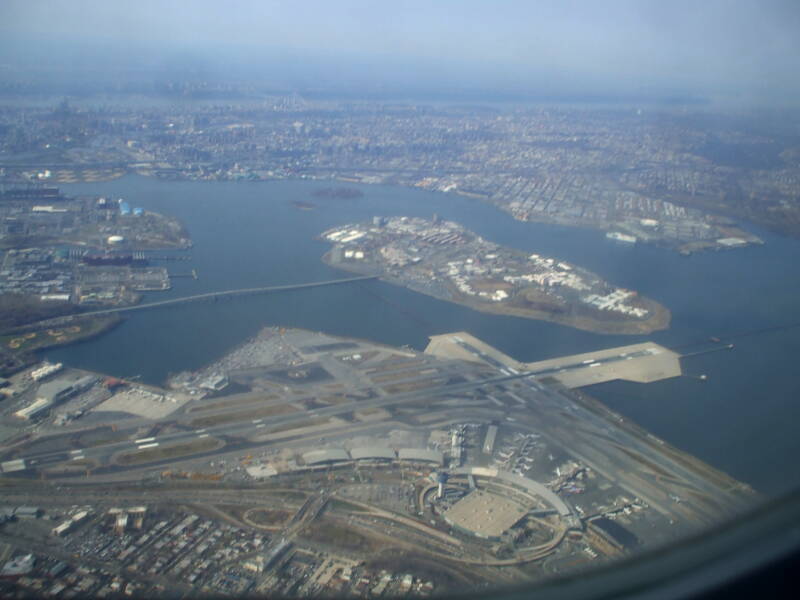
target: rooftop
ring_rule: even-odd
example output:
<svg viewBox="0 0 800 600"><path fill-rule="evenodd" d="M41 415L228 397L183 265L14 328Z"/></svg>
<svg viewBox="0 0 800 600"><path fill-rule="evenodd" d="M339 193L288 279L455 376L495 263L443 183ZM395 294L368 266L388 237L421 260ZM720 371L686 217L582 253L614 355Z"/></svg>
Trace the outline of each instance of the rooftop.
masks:
<svg viewBox="0 0 800 600"><path fill-rule="evenodd" d="M303 454L303 460L308 465L314 465L329 462L336 462L349 461L350 458L346 451L342 449L331 449L327 450L315 450Z"/></svg>
<svg viewBox="0 0 800 600"><path fill-rule="evenodd" d="M447 522L457 527L471 532L479 537L492 538L498 537L521 519L528 511L520 504L507 498L482 490L474 490L445 512L444 517Z"/></svg>
<svg viewBox="0 0 800 600"><path fill-rule="evenodd" d="M396 456L394 450L387 447L373 446L369 446L365 447L360 447L352 448L350 452L351 457L355 460L359 460L364 459L368 460L373 459L378 459L395 460Z"/></svg>
<svg viewBox="0 0 800 600"><path fill-rule="evenodd" d="M413 448L405 448L399 450L398 455L400 460L427 462L432 462L442 465L444 462L443 454L439 451Z"/></svg>

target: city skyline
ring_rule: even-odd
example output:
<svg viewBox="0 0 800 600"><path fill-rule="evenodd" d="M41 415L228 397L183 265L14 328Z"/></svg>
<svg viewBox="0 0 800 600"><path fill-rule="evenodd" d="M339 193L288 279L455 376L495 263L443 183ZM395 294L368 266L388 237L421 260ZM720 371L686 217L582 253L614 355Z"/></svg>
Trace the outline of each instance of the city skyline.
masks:
<svg viewBox="0 0 800 600"><path fill-rule="evenodd" d="M290 89L330 88L338 91L358 88L372 92L484 92L546 98L700 98L751 105L795 105L800 97L800 88L794 76L800 66L800 44L794 34L800 22L800 11L792 2L738 3L734 11L724 2L691 3L621 2L606 7L586 2L501 3L495 11L478 2L428 4L412 1L389 6L355 1L328 3L235 2L226 12L209 2L138 3L132 7L85 0L81 2L9 2L2 8L4 69L8 78L31 66L63 73L107 70L130 77L152 72L180 73L212 80L246 77Z"/></svg>

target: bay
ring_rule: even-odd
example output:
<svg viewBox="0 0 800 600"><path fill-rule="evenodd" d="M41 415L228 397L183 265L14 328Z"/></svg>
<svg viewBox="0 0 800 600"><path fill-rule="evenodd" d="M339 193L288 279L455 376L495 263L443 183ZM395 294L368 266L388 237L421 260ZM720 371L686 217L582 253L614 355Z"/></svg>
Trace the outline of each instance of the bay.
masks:
<svg viewBox="0 0 800 600"><path fill-rule="evenodd" d="M646 336L614 336L595 334L545 322L480 313L378 281L171 307L134 313L110 333L89 342L46 352L46 357L74 366L121 376L140 375L145 382L163 383L168 374L208 364L267 325L292 326L423 349L429 336L464 329L520 360L529 361L652 339L669 347L799 322L800 282L795 264L800 256L800 242L756 230L766 245L686 257L652 246L611 244L599 231L519 222L486 204L468 198L397 187L346 184L362 191L363 197L350 199L316 198L312 193L333 183L320 181L228 182L167 181L130 175L114 181L61 186L69 194L94 194L125 198L131 205L176 216L186 224L194 243L191 262L166 263L173 274L198 269L199 280L176 278L169 292L149 294L153 300L211 291L342 278L342 273L323 264L320 258L330 245L315 238L329 227L368 220L377 215L439 216L455 221L494 242L563 259L590 269L616 285L635 289L667 306L674 314L671 329ZM686 377L645 385L619 382L590 387L586 391L657 435L768 494L782 493L800 484L794 461L800 450L800 436L796 436L800 329L784 329L735 339L735 350L683 359ZM300 210L293 202L315 203L314 210ZM706 382L692 376L706 373Z"/></svg>

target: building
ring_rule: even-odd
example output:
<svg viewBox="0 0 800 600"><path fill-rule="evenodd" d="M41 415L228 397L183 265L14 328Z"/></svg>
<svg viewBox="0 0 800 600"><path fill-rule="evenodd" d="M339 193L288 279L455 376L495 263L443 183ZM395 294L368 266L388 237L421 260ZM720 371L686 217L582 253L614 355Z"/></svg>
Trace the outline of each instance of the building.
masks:
<svg viewBox="0 0 800 600"><path fill-rule="evenodd" d="M64 367L62 363L49 364L51 363L44 363L41 367L35 369L30 373L33 380L37 382L45 378L50 375L59 371Z"/></svg>
<svg viewBox="0 0 800 600"><path fill-rule="evenodd" d="M589 521L587 528L587 532L591 543L595 546L599 547L604 553L611 555L635 549L639 544L638 538L631 532L620 524L605 517L599 517Z"/></svg>
<svg viewBox="0 0 800 600"><path fill-rule="evenodd" d="M499 539L503 533L512 527L528 513L528 509L512 499L479 489L475 489L453 505L443 516L444 520L453 527L463 532L483 538L493 540Z"/></svg>
<svg viewBox="0 0 800 600"><path fill-rule="evenodd" d="M27 555L18 556L5 563L0 571L0 578L5 579L15 579L31 572L35 566L36 560L33 554L25 554Z"/></svg>
<svg viewBox="0 0 800 600"><path fill-rule="evenodd" d="M353 460L360 461L370 461L375 462L392 461L396 460L396 455L393 449L387 447L375 446L369 446L365 447L358 447L351 449L350 454Z"/></svg>
<svg viewBox="0 0 800 600"><path fill-rule="evenodd" d="M14 514L14 509L9 507L0 507L0 525L15 519Z"/></svg>
<svg viewBox="0 0 800 600"><path fill-rule="evenodd" d="M71 530L75 523L71 519L66 521L65 521L51 530L51 535L58 537L63 536Z"/></svg>
<svg viewBox="0 0 800 600"><path fill-rule="evenodd" d="M32 420L44 415L50 410L52 404L42 399L38 399L29 405L19 410L14 413L15 416L26 420Z"/></svg>
<svg viewBox="0 0 800 600"><path fill-rule="evenodd" d="M52 408L72 396L89 388L97 382L97 377L93 376L85 376L75 381L70 381L61 379L43 384L38 388L36 400L31 404L21 409L14 413L17 417L29 420L43 416Z"/></svg>
<svg viewBox="0 0 800 600"><path fill-rule="evenodd" d="M263 479L275 476L279 472L270 464L263 464L259 465L253 465L246 467L246 471L251 478L258 479Z"/></svg>
<svg viewBox="0 0 800 600"><path fill-rule="evenodd" d="M34 519L40 516L42 511L39 507L27 506L21 506L16 508L13 515L19 519Z"/></svg>
<svg viewBox="0 0 800 600"><path fill-rule="evenodd" d="M128 512L121 512L116 515L115 526L115 531L118 535L122 535L127 527L128 523Z"/></svg>
<svg viewBox="0 0 800 600"><path fill-rule="evenodd" d="M219 391L223 389L227 386L229 382L228 378L225 375L220 374L211 376L203 380L199 383L199 387L211 391Z"/></svg>
<svg viewBox="0 0 800 600"><path fill-rule="evenodd" d="M133 520L133 527L137 530L141 530L143 525L144 518L147 512L147 508L143 506L133 507L129 509L129 513Z"/></svg>
<svg viewBox="0 0 800 600"><path fill-rule="evenodd" d="M496 436L498 429L496 425L490 425L487 430L486 436L484 442L483 448L483 452L488 455L491 455L493 451Z"/></svg>
<svg viewBox="0 0 800 600"><path fill-rule="evenodd" d="M610 232L606 234L606 238L619 242L630 244L635 244L637 241L637 237L633 236L619 232Z"/></svg>
<svg viewBox="0 0 800 600"><path fill-rule="evenodd" d="M62 379L58 379L41 385L37 391L36 399L50 404L55 404L69 397L73 392L73 382Z"/></svg>
<svg viewBox="0 0 800 600"><path fill-rule="evenodd" d="M350 461L350 457L344 449L328 449L324 450L316 450L305 453L302 457L307 466L316 466L335 463L338 462L345 462Z"/></svg>
<svg viewBox="0 0 800 600"><path fill-rule="evenodd" d="M444 457L441 451L414 448L399 449L398 456L401 461L411 462L432 463L442 466L444 463Z"/></svg>

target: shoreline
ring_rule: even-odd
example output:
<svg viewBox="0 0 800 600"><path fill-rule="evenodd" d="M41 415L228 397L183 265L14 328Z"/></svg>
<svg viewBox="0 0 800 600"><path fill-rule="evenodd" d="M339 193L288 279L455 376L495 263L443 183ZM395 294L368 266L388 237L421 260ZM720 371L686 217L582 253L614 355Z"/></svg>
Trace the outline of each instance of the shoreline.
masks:
<svg viewBox="0 0 800 600"><path fill-rule="evenodd" d="M667 329L671 322L671 310L647 297L640 297L652 312L652 316L642 321L603 321L587 316L565 315L510 306L476 302L465 299L441 297L389 277L382 273L377 275L347 268L340 264L334 264L330 259L331 251L327 251L321 258L325 265L350 273L361 275L374 275L380 280L442 301L460 305L481 312L550 322L589 332L607 335L643 335Z"/></svg>
<svg viewBox="0 0 800 600"><path fill-rule="evenodd" d="M41 353L57 348L63 348L88 342L105 334L121 324L124 319L116 314L102 317L96 317L89 322L89 327L84 326L88 321L82 321L84 325L79 332L75 332L67 339L60 340L56 339L45 339L43 343L28 349L19 349L10 346L8 342L3 344L5 352L9 352L16 356L21 362L26 363L43 360ZM23 325L3 333L3 337L17 336L17 338L24 338L26 334L33 334L36 338L40 334L49 333L53 329L46 327L27 326ZM79 316L79 312L68 316Z"/></svg>
<svg viewBox="0 0 800 600"><path fill-rule="evenodd" d="M543 213L533 217L521 218L484 194L458 190L446 191L393 182L367 182L341 175L333 175L329 177L320 177L310 174L305 176L283 177L238 180L234 179L216 179L210 181L219 182L234 182L257 183L279 181L308 180L322 182L331 182L342 181L352 184L370 186L384 185L410 190L419 189L433 193L473 200L486 204L520 222L578 228L607 233L625 227L618 223L599 223L588 221L571 222L567 219L549 216ZM765 243L755 234L743 228L744 233L753 238L740 246L722 246L707 240L697 240L686 242L677 242L660 239L638 242L645 245L664 249L685 256L693 254L745 248ZM53 183L73 184L80 183L92 183L112 181L127 175L134 175L164 181L205 181L197 178L179 176L171 172L169 177L162 176L155 171L125 168L122 173L115 172L113 176L98 178L82 178L64 181L53 180ZM783 231L779 226L753 222L738 216L730 216L729 218L751 227L762 227L778 235L796 239L800 234ZM318 206L296 200L293 205L301 210L313 210ZM92 169L81 169L76 166L75 171Z"/></svg>

